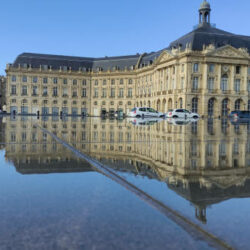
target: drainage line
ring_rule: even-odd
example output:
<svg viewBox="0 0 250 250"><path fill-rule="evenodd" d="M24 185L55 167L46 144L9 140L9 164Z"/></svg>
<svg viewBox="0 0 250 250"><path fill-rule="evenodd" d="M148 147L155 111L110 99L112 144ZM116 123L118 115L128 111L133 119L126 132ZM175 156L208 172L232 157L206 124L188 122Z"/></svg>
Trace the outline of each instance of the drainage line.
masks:
<svg viewBox="0 0 250 250"><path fill-rule="evenodd" d="M42 131L48 134L52 137L58 142L71 151L78 157L85 160L95 168L99 172L121 185L155 208L177 224L181 227L194 238L198 240L203 240L214 247L218 249L234 249L229 244L203 229L198 224L194 223L176 211L172 209L160 201L154 198L148 194L126 180L109 169L109 167L90 157L82 153L49 131L37 125Z"/></svg>

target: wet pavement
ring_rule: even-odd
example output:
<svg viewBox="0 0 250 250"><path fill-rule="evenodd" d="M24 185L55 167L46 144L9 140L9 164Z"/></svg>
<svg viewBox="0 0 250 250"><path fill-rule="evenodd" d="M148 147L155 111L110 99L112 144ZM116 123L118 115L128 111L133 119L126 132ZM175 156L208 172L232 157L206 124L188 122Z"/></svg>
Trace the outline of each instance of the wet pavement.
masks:
<svg viewBox="0 0 250 250"><path fill-rule="evenodd" d="M197 121L144 119L104 120L97 118L64 117L63 120L57 117L5 117L0 120L0 187L0 249L188 249L230 248L247 249L250 242L248 234L250 199L250 140L250 124L237 122L226 119L206 119ZM94 167L82 158L92 159L100 165Z"/></svg>

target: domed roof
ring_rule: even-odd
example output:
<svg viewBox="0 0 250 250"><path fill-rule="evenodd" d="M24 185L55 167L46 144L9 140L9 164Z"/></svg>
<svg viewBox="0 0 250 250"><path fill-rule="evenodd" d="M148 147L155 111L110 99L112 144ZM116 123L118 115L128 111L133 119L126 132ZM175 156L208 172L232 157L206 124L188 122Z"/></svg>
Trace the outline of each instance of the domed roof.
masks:
<svg viewBox="0 0 250 250"><path fill-rule="evenodd" d="M205 0L204 0L202 4L200 5L200 9L210 9L210 4Z"/></svg>

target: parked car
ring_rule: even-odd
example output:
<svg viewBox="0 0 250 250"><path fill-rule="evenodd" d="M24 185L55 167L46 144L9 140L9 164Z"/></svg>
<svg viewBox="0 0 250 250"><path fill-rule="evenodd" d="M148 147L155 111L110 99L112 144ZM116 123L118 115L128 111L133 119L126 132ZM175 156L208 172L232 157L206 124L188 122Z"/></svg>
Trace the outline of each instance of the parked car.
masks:
<svg viewBox="0 0 250 250"><path fill-rule="evenodd" d="M185 109L174 109L173 111L169 112L168 113L168 117L173 118L185 118L183 119L192 118L196 119L200 118L199 114L197 113L191 112Z"/></svg>
<svg viewBox="0 0 250 250"><path fill-rule="evenodd" d="M229 115L230 118L239 119L250 119L250 111L232 111Z"/></svg>
<svg viewBox="0 0 250 250"><path fill-rule="evenodd" d="M165 117L169 117L169 113L173 112L173 109L169 109L165 114Z"/></svg>
<svg viewBox="0 0 250 250"><path fill-rule="evenodd" d="M129 117L143 118L146 117L165 117L164 113L159 112L153 109L154 108L144 107L136 107L132 109L128 114Z"/></svg>

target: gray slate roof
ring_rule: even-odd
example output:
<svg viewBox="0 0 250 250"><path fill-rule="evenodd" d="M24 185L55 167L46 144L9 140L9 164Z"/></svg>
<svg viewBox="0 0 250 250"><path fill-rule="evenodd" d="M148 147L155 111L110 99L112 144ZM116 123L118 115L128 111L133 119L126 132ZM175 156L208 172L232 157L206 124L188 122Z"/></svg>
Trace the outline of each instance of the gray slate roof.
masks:
<svg viewBox="0 0 250 250"><path fill-rule="evenodd" d="M230 45L236 48L247 48L250 53L250 36L247 36L237 35L218 29L213 27L209 25L204 25L202 26L201 26L189 33L176 40L171 43L168 49L181 47L182 49L186 49L187 44L191 44L191 49L195 51L200 51L203 49L203 45L205 45L214 44L216 48L218 48L226 45Z"/></svg>
<svg viewBox="0 0 250 250"><path fill-rule="evenodd" d="M129 69L136 66L139 61L139 67L151 64L161 54L163 50L170 50L173 48L180 48L184 50L188 44L193 51L201 51L204 45L214 44L216 48L218 48L226 45L230 45L236 48L247 48L250 53L250 36L236 35L213 27L209 25L203 25L194 30L169 44L169 47L156 52L146 53L142 55L138 54L125 56L96 58L80 57L53 55L29 53L24 53L19 55L12 66L17 68L20 63L21 66L25 65L32 65L32 68L38 68L42 65L47 65L52 67L52 69L60 69L60 67L66 67L76 71L80 69L96 71L100 68L104 71L118 69L120 70Z"/></svg>

